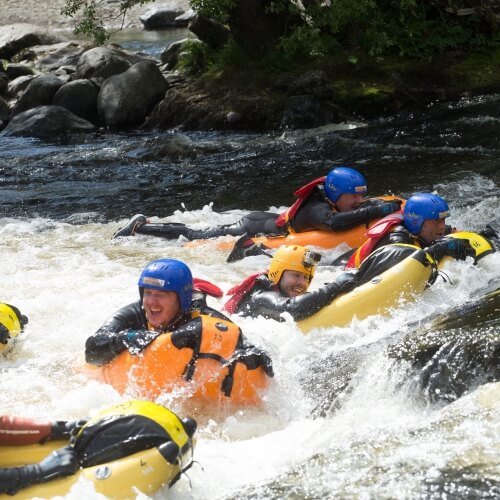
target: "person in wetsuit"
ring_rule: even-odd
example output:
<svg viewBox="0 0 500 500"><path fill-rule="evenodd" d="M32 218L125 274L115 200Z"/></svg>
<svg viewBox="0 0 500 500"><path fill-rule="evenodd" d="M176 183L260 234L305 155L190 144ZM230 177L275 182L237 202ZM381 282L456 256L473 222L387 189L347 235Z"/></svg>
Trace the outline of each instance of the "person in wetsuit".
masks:
<svg viewBox="0 0 500 500"><path fill-rule="evenodd" d="M143 350L156 338L163 333L172 332L171 341L176 349L190 348L194 351L199 348L203 335L208 335L205 318L210 317L220 318L224 327L220 336L232 329L240 330L226 316L207 305L204 294L199 294L200 287L194 288L192 274L187 265L180 261L172 259L159 259L149 263L142 272L138 281L140 300L118 310L97 332L87 339L85 347L85 358L88 363L99 366L107 364L123 351L127 350L132 354L138 354ZM265 352L247 343L240 331L235 349L246 357L244 363L253 368L262 366L268 376L272 376L272 362ZM218 287L207 282L202 282L213 288L222 293Z"/></svg>
<svg viewBox="0 0 500 500"><path fill-rule="evenodd" d="M282 321L282 313L289 313L295 321L301 320L310 316L329 304L339 295L351 291L355 285L355 277L350 273L343 273L336 281L326 284L317 290L311 292L307 292L315 271L316 266L322 256L298 245L280 246L273 257L268 271L250 276L239 285L231 289L228 293L231 297L225 305L224 310L233 313L239 313L246 316L262 316L266 318Z"/></svg>
<svg viewBox="0 0 500 500"><path fill-rule="evenodd" d="M113 237L131 236L135 234L143 234L172 239L182 236L189 240L210 238L227 235L233 236L280 235L286 234L290 231L301 232L313 230L322 230L335 231L346 230L382 217L399 210L401 205L401 201L385 201L377 199L364 200L367 190L365 178L357 171L349 167L336 167L329 172L326 177L321 177L300 188L294 193L298 198L294 204L281 214L266 212L251 212L235 223L201 230L194 230L183 224L169 223L149 223L145 215L139 214L131 218L126 225L118 230Z"/></svg>
<svg viewBox="0 0 500 500"><path fill-rule="evenodd" d="M65 445L61 441L61 448L55 450L40 462L26 465L0 468L0 493L13 495L27 487L57 480L75 474L79 469L102 464L123 458L154 447L171 464L175 464L179 456L183 438L188 438L183 447L192 447L192 438L196 429L196 422L190 418L181 419L165 407L148 401L129 400L105 409L93 418L73 421L45 421L9 416L0 416L0 444L5 445L18 446L37 443L43 444L47 440L61 440L70 441ZM178 476L169 481L170 486L177 480ZM2 434L7 435L2 441Z"/></svg>
<svg viewBox="0 0 500 500"><path fill-rule="evenodd" d="M431 193L416 193L410 197L406 203L402 217L389 216L394 220L389 221L387 227L374 238L370 239L361 246L351 258L348 263L347 268L359 268L356 274L358 283L365 283L401 261L418 249L424 249L437 264L445 255L458 260L465 260L468 256L475 257L475 252L468 240L464 239L446 237L454 231L450 226L446 225L445 220L450 214L447 202L439 196Z"/></svg>

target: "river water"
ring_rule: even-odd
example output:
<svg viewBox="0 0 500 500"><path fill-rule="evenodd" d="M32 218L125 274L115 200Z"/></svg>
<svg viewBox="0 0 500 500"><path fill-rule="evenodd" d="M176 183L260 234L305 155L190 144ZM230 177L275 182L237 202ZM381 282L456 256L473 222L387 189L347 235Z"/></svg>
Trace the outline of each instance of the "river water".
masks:
<svg viewBox="0 0 500 500"><path fill-rule="evenodd" d="M140 236L119 241L110 239L115 230L134 212L200 227L233 221L249 210L277 210L291 203L293 190L337 164L352 164L365 174L371 194L393 193L406 196L417 190L435 190L449 201L453 226L475 230L498 218L500 174L500 96L484 96L449 104L437 104L417 114L409 113L365 127L355 123L309 130L258 134L207 132L175 132L89 136L63 144L49 144L26 138L2 138L0 142L0 244L2 301L16 304L31 320L11 356L0 360L0 407L3 413L54 418L79 418L122 399L111 387L90 379L82 368L85 341L113 311L137 298L136 278L148 260L164 257L182 258L192 267L194 275L218 283L225 291L250 273L266 267L266 257L253 257L228 266L225 253L209 245L186 249L182 243ZM475 268L470 261L451 264L446 271L453 283L437 282L415 305L399 308L388 318L375 317L340 328L333 328L302 335L291 321L280 323L258 319L234 318L252 341L270 351L277 376L261 410L204 413L203 408L188 408L167 393L158 400L182 414L190 411L199 421L194 467L170 490L161 492L156 498L193 499L257 498L290 499L495 498L500 494L500 383L482 385L450 405L429 404L414 391L407 367L397 365L385 355L386 342L429 324L435 316L458 315L456 307L476 299L500 282L500 256L496 254L487 257ZM499 328L497 306L494 321L477 326L474 316L464 314L463 325L469 331ZM68 498L98 498L89 484L79 484ZM338 271L321 266L315 276L314 287L331 279ZM370 354L342 366L331 359L351 360L351 352ZM347 247L328 252L333 258ZM219 308L223 302L210 299L210 304ZM348 380L348 390L336 391Z"/></svg>

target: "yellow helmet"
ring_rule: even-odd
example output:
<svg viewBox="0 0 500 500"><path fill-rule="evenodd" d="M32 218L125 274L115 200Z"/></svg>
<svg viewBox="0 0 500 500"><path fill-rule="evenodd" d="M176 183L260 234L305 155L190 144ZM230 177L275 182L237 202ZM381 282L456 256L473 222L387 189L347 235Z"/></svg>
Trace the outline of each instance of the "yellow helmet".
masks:
<svg viewBox="0 0 500 500"><path fill-rule="evenodd" d="M4 326L8 331L11 337L15 337L22 331L24 326L28 321L26 317L20 313L19 309L11 305L4 303L0 303L0 324Z"/></svg>
<svg viewBox="0 0 500 500"><path fill-rule="evenodd" d="M313 252L302 246L296 245L288 245L286 246L281 246L273 256L268 272L268 276L272 283L276 285L280 282L283 272L287 270L296 271L300 272L308 276L310 283L314 275L316 265L321 259L320 254Z"/></svg>

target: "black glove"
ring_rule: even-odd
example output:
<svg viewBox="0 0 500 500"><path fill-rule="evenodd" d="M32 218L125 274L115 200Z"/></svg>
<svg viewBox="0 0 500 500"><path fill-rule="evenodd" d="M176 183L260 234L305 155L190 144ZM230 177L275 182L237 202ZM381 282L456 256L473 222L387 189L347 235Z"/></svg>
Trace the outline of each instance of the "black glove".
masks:
<svg viewBox="0 0 500 500"><path fill-rule="evenodd" d="M11 338L9 330L2 324L0 322L0 344L7 344L9 339Z"/></svg>
<svg viewBox="0 0 500 500"><path fill-rule="evenodd" d="M137 354L141 352L155 339L161 334L155 331L140 330L140 331L133 330L129 330L122 333L119 338L124 346L128 349L131 354Z"/></svg>
<svg viewBox="0 0 500 500"><path fill-rule="evenodd" d="M425 250L437 261L439 261L445 256L449 256L458 260L465 260L467 256L475 257L476 255L468 240L455 238L444 238L438 241Z"/></svg>
<svg viewBox="0 0 500 500"><path fill-rule="evenodd" d="M497 231L491 226L490 225L486 225L486 227L477 234L479 234L484 237L488 239L494 238L498 239L499 235Z"/></svg>
<svg viewBox="0 0 500 500"><path fill-rule="evenodd" d="M270 377L274 376L272 361L268 354L264 351L252 345L247 345L240 350L236 351L233 358L245 364L249 370L253 370L261 366L266 374Z"/></svg>
<svg viewBox="0 0 500 500"><path fill-rule="evenodd" d="M357 278L355 274L348 272L344 272L339 276L335 279L334 283L338 286L338 290L339 294L347 293L351 291L358 286Z"/></svg>
<svg viewBox="0 0 500 500"><path fill-rule="evenodd" d="M384 202L378 205L370 207L367 207L368 212L370 220L384 217L392 213L399 211L401 208L402 200L396 200Z"/></svg>
<svg viewBox="0 0 500 500"><path fill-rule="evenodd" d="M401 209L402 201L400 200L394 200L392 201L384 202L378 207L382 216L385 216L398 211Z"/></svg>

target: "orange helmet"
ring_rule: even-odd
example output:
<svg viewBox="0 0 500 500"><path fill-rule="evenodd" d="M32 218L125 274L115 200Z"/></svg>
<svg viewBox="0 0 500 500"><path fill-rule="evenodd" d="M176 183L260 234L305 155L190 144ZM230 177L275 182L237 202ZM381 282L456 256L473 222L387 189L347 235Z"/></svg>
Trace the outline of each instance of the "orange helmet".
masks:
<svg viewBox="0 0 500 500"><path fill-rule="evenodd" d="M296 245L288 245L286 246L281 246L274 255L269 268L268 276L272 283L276 285L280 282L283 272L287 270L296 271L300 272L308 276L310 283L314 275L316 265L321 259L320 254L313 252L302 246Z"/></svg>

